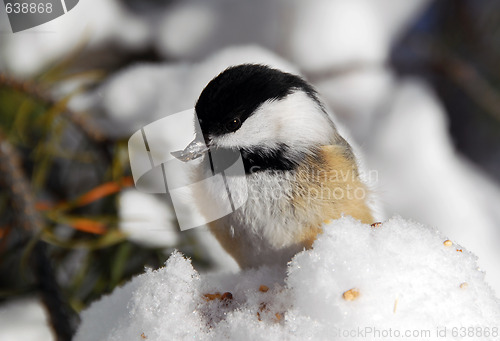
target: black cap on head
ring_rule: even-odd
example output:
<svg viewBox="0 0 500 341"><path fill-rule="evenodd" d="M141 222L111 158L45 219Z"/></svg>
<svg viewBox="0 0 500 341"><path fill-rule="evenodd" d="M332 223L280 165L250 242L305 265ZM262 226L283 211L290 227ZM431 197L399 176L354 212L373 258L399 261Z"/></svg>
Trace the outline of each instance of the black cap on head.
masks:
<svg viewBox="0 0 500 341"><path fill-rule="evenodd" d="M320 105L316 92L308 83L298 76L280 71L263 65L255 64L243 64L228 68L212 80L201 93L195 107L202 131L206 139L209 134L217 136L237 130L246 119L263 103L270 100L278 100L284 98L295 90L302 90Z"/></svg>

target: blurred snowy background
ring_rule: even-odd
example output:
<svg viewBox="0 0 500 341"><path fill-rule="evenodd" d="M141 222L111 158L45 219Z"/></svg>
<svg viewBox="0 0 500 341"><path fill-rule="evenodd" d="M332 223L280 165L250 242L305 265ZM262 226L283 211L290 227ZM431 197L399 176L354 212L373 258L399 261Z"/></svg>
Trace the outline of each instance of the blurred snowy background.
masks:
<svg viewBox="0 0 500 341"><path fill-rule="evenodd" d="M386 218L398 214L439 229L447 237L476 254L488 282L498 295L500 286L500 162L500 3L465 0L308 0L238 0L83 0L71 11L55 21L12 35L5 12L0 10L0 179L0 339L51 340L48 320L59 325L59 330L73 330L78 322L77 313L93 301L142 271L144 266L159 268L175 247L191 258L197 271L238 269L206 230L197 229L180 233L168 198L140 193L132 187L126 141L135 130L168 114L192 107L205 84L227 66L247 62L257 62L304 75L318 90L320 95L364 152L368 168L378 172L377 188ZM54 309L50 299L56 293L68 309ZM52 278L53 286L47 286L45 276ZM36 262L40 254L47 262Z"/></svg>

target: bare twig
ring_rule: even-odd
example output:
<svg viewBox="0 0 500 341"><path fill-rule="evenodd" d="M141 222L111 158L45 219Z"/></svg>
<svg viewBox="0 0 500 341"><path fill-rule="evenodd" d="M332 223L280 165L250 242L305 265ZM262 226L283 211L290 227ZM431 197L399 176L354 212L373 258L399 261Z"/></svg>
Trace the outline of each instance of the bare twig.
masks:
<svg viewBox="0 0 500 341"><path fill-rule="evenodd" d="M31 81L21 81L0 72L0 87L6 87L25 94L49 106L53 106L58 105L58 101L53 98L48 94L37 84ZM98 143L105 141L106 137L94 123L87 116L73 112L66 107L64 110L65 117L76 126L91 140Z"/></svg>
<svg viewBox="0 0 500 341"><path fill-rule="evenodd" d="M12 205L16 212L16 219L18 223L23 229L22 234L26 240L31 240L41 232L44 224L43 219L35 207L35 202L30 185L24 174L21 164L21 160L16 150L7 140L0 130L0 177L1 185L8 191L11 198ZM51 324L53 328L58 341L64 341L71 340L73 334L73 330L71 317L71 311L63 298L60 288L56 279L56 275L49 258L45 243L37 240L30 258L37 285L42 300L49 314Z"/></svg>
<svg viewBox="0 0 500 341"><path fill-rule="evenodd" d="M464 60L455 55L441 50L436 60L437 66L467 94L480 107L487 113L500 122L500 91L490 84L490 82L484 77L471 65Z"/></svg>

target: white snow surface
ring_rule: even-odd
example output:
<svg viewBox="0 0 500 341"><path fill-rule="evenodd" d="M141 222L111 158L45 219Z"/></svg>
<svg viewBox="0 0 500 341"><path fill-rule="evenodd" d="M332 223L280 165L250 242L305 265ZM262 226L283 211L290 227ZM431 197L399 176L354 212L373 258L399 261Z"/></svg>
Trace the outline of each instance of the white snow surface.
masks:
<svg viewBox="0 0 500 341"><path fill-rule="evenodd" d="M20 340L27 341L47 341L55 339L49 326L47 313L39 300L33 297L25 297L5 302L0 305L0 340L5 341L16 341Z"/></svg>
<svg viewBox="0 0 500 341"><path fill-rule="evenodd" d="M120 219L119 226L122 231L128 234L128 239L142 245L146 245L152 247L168 247L175 246L179 240L179 233L176 221L176 217L171 207L164 201L155 196L140 192L135 189L130 189L120 193L118 206Z"/></svg>
<svg viewBox="0 0 500 341"><path fill-rule="evenodd" d="M230 274L216 273L201 275L193 268L190 261L177 251L172 254L163 268L154 271L148 270L111 294L94 303L81 314L82 323L74 340L180 340L331 340L350 339L390 339L400 339L410 333L406 340L453 340L452 328L481 326L493 333L482 340L497 340L500 303L484 280L484 273L478 270L476 257L458 244L444 245L446 238L435 229L395 216L378 227L362 224L349 216L327 224L311 249L298 253L285 269L263 267ZM207 301L203 294L230 291L233 299ZM353 300L343 299L343 293L352 289L358 290L359 296ZM447 327L447 337L438 337L437 331ZM264 293L258 289L262 284L270 288Z"/></svg>
<svg viewBox="0 0 500 341"><path fill-rule="evenodd" d="M120 219L119 228L128 235L128 239L145 247L158 248L167 248L175 246L182 240L182 234L177 223L177 217L171 205L165 197L140 192L135 189L130 189L120 193L118 206ZM210 232L206 226L201 226L190 232L201 247L202 256L209 260L213 268L228 271L237 271L239 268L234 259L224 251L222 247ZM199 214L191 210L191 214ZM178 214L184 212L175 212Z"/></svg>
<svg viewBox="0 0 500 341"><path fill-rule="evenodd" d="M498 244L500 237L500 214L498 210L500 206L500 186L456 153L448 131L448 124L444 109L432 90L422 81L415 79L407 79L400 82L382 111L372 117L373 126L366 137L365 153L368 166L378 170L379 177L378 190L388 215L397 214L437 227L451 239L457 240L476 254L479 258L479 264L487 273L486 280L500 293L500 273L498 266L500 251Z"/></svg>
<svg viewBox="0 0 500 341"><path fill-rule="evenodd" d="M500 238L500 186L456 152L449 134L447 117L444 107L429 85L420 79L412 78L399 79L388 69L380 67L359 69L347 74L322 80L317 85L318 90L341 122L353 136L364 155L366 168L378 174L375 190L387 215L398 214L438 228L450 238L458 241L475 253L479 258L479 265L487 272L486 279L500 294L500 271L498 267L500 252L498 245Z"/></svg>

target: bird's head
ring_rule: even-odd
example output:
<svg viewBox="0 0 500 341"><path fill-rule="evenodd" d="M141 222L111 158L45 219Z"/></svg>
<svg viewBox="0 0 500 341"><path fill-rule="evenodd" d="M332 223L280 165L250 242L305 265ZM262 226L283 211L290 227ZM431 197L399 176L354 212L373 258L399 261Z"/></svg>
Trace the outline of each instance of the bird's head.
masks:
<svg viewBox="0 0 500 341"><path fill-rule="evenodd" d="M205 145L210 149L224 149L237 150L242 153L246 167L257 166L261 169L292 169L303 160L305 156L312 153L321 146L335 143L342 139L337 132L333 123L325 111L314 89L301 77L258 64L244 64L228 68L212 80L201 93L195 107L202 133L183 151L175 156L189 155L200 155L206 149Z"/></svg>

